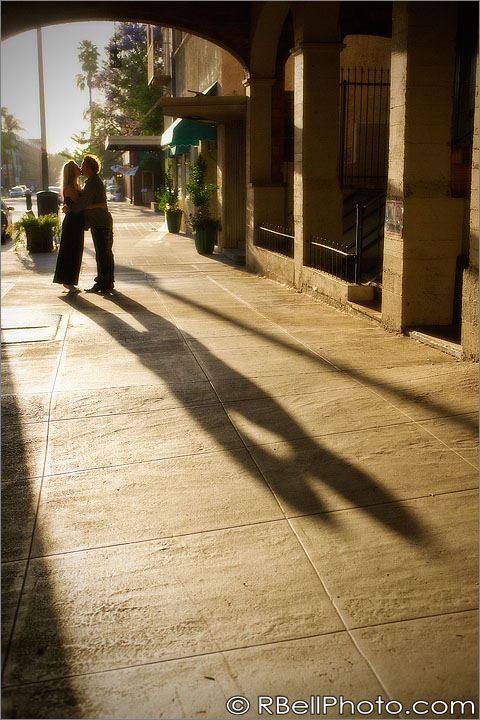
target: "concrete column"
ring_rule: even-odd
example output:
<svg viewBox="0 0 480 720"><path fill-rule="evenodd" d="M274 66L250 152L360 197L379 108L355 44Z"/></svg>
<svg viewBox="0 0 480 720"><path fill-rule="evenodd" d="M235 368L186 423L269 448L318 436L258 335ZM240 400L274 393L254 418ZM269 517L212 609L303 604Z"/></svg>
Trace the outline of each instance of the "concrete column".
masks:
<svg viewBox="0 0 480 720"><path fill-rule="evenodd" d="M385 327L402 332L407 326L448 325L452 322L456 257L461 251L463 199L450 197L452 100L455 62L456 3L446 2L436 4L434 23L431 4L420 2L394 2L392 20L391 102L390 119L389 167L385 232L382 315Z"/></svg>
<svg viewBox="0 0 480 720"><path fill-rule="evenodd" d="M219 187L219 202L221 214L222 231L218 234L219 248L245 248L245 121L241 119L219 125L217 131L218 155L217 183Z"/></svg>
<svg viewBox="0 0 480 720"><path fill-rule="evenodd" d="M338 174L339 152L339 76L341 43L336 42L300 43L294 51L294 119L295 129L294 152L294 210L295 232L295 283L300 289L306 281L304 267L309 261L308 253L310 236L314 235L336 241L340 240L342 233L342 197Z"/></svg>
<svg viewBox="0 0 480 720"><path fill-rule="evenodd" d="M472 160L471 191L469 233L470 244L469 255L469 267L464 271L463 282L462 313L462 324L461 339L464 358L479 361L479 307L478 303L479 291L479 159L479 113L478 54L477 59L475 111Z"/></svg>
<svg viewBox="0 0 480 720"><path fill-rule="evenodd" d="M272 113L272 88L276 79L250 78L244 84L246 88L247 102L247 182L256 185L267 185L271 183L271 135Z"/></svg>
<svg viewBox="0 0 480 720"><path fill-rule="evenodd" d="M247 267L253 267L253 258L249 258L249 249L254 246L255 228L261 222L284 224L285 218L285 187L272 184L272 89L275 82L275 78L249 78L244 84L246 88L247 102L246 154L247 206L246 218L247 262Z"/></svg>

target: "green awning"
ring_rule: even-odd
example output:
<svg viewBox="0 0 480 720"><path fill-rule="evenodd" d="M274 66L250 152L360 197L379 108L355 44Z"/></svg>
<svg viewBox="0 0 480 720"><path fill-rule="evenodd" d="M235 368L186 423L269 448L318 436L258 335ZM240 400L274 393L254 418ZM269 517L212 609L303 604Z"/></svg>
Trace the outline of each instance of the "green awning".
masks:
<svg viewBox="0 0 480 720"><path fill-rule="evenodd" d="M173 157L177 157L181 155L188 154L190 151L191 145L178 145L176 146L168 146L166 150L166 157L169 158Z"/></svg>
<svg viewBox="0 0 480 720"><path fill-rule="evenodd" d="M180 118L175 121L163 134L161 138L162 147L168 146L192 145L197 146L200 140L216 140L216 128L208 124L184 118Z"/></svg>
<svg viewBox="0 0 480 720"><path fill-rule="evenodd" d="M207 88L202 94L206 96L212 96L217 94L218 83L216 80L212 85Z"/></svg>

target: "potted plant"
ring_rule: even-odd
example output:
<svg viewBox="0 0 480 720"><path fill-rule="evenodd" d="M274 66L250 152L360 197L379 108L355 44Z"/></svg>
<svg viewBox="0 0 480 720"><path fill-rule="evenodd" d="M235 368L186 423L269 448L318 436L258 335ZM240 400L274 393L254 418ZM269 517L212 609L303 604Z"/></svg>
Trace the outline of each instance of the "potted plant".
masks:
<svg viewBox="0 0 480 720"><path fill-rule="evenodd" d="M190 179L186 186L190 198L195 208L195 212L190 216L189 223L194 234L196 249L199 254L212 254L216 242L217 231L221 228L219 220L212 217L209 207L209 204L218 186L212 183L205 183L205 179L207 166L201 154L194 165L189 164Z"/></svg>
<svg viewBox="0 0 480 720"><path fill-rule="evenodd" d="M179 207L179 190L175 187L171 170L165 171L165 182L159 193L157 193L156 197L159 209L163 211L166 217L168 230L171 233L178 233L180 229L182 216L182 211Z"/></svg>
<svg viewBox="0 0 480 720"><path fill-rule="evenodd" d="M51 252L53 249L54 236L59 235L61 227L58 214L54 213L45 214L37 217L31 211L23 215L19 220L14 223L14 235L15 245L26 244L27 251L32 253L41 252Z"/></svg>

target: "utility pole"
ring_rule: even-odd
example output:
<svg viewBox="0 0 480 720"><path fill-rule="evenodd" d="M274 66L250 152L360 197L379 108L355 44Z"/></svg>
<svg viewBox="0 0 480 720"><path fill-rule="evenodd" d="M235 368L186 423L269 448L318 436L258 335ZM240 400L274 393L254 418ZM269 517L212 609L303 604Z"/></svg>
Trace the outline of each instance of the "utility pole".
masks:
<svg viewBox="0 0 480 720"><path fill-rule="evenodd" d="M44 84L43 61L42 35L41 28L37 28L38 69L39 85L40 112L41 134L41 156L42 178L42 190L48 190L48 162L46 136L46 120L45 107Z"/></svg>

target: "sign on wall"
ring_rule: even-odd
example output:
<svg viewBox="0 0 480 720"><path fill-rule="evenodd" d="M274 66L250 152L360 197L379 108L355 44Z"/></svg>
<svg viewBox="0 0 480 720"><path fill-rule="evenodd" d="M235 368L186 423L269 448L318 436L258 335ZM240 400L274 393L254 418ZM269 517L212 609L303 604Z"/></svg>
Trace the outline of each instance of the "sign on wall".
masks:
<svg viewBox="0 0 480 720"><path fill-rule="evenodd" d="M403 201L387 200L386 204L385 221L385 232L396 237L403 237L404 206Z"/></svg>

